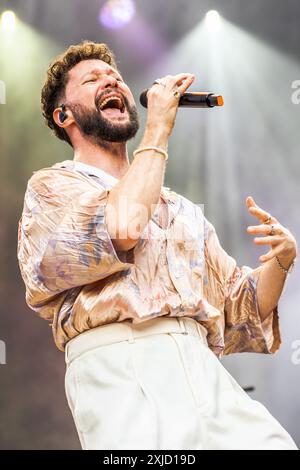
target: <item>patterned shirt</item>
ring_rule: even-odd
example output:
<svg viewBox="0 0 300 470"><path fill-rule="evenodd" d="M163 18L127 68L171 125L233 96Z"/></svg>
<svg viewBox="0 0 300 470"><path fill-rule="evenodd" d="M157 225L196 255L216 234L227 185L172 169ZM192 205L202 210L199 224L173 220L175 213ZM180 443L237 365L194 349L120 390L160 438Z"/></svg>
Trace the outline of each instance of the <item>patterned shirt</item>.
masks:
<svg viewBox="0 0 300 470"><path fill-rule="evenodd" d="M106 226L105 208L110 189L119 181L115 178L94 166L67 160L34 172L28 183L18 230L18 261L26 289L26 301L28 306L52 325L54 339L58 348L63 351L67 342L86 330L105 324L127 320L137 323L159 316L179 317L184 316L192 317L207 329L208 345L217 356L237 352L274 353L280 345L277 308L262 322L259 314L257 298L257 282L262 268L238 267L236 261L224 251L220 244L214 227L205 217L199 206L166 187L162 187L160 200L153 215L134 248L126 252L115 250ZM160 224L160 217L163 204L167 211L167 225Z"/></svg>

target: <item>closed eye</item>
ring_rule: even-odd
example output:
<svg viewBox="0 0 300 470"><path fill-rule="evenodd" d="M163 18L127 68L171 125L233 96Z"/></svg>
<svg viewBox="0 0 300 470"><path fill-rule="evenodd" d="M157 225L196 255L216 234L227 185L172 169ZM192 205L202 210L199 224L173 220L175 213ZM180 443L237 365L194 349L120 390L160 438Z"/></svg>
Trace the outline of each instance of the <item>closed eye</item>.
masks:
<svg viewBox="0 0 300 470"><path fill-rule="evenodd" d="M96 78L92 78L94 79L90 79L84 82L83 84L90 83L91 82L95 82L96 80Z"/></svg>
<svg viewBox="0 0 300 470"><path fill-rule="evenodd" d="M97 80L97 78L92 78L90 79L89 79L83 82L83 84L96 82ZM116 77L115 77L118 82L124 83L123 79Z"/></svg>

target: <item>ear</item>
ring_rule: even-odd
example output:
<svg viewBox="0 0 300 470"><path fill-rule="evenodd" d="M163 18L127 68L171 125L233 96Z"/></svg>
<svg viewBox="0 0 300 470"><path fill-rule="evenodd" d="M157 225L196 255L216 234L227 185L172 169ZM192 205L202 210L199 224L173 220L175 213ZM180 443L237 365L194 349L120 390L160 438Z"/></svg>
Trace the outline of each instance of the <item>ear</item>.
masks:
<svg viewBox="0 0 300 470"><path fill-rule="evenodd" d="M62 107L57 107L53 112L53 118L55 122L59 127L64 128L69 126L71 122L70 120L74 121L70 115L70 111L64 110L63 111ZM62 118L64 114L65 118L63 120Z"/></svg>

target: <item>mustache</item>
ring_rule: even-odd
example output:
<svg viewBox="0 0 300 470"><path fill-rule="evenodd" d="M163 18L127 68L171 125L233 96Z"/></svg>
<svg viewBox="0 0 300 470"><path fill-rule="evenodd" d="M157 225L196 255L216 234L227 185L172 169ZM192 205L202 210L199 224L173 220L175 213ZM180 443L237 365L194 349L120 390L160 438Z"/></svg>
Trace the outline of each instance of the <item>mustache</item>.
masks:
<svg viewBox="0 0 300 470"><path fill-rule="evenodd" d="M76 103L78 104L68 105L74 116L74 119L80 130L84 135L89 137L100 146L105 142L126 142L135 136L139 128L139 120L137 111L134 104L131 106L129 101L124 96L124 105L127 110L129 117L129 119L126 125L122 124L112 123L104 118L97 108L87 107L83 104ZM107 95L108 91L106 91L94 100L99 104L99 99L103 98L103 96Z"/></svg>

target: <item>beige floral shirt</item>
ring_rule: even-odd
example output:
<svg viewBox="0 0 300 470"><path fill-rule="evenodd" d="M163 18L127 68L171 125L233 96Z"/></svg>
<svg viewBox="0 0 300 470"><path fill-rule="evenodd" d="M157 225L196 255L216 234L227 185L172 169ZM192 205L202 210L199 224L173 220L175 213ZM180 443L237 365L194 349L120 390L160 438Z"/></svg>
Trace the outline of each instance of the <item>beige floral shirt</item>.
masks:
<svg viewBox="0 0 300 470"><path fill-rule="evenodd" d="M28 183L18 233L18 261L26 289L26 301L29 307L51 324L56 345L62 352L67 342L86 330L108 323L129 320L136 323L160 316L191 316L207 329L209 347L217 356L237 352L274 353L280 346L277 306L262 324L259 316L256 289L261 268L238 267L235 260L224 251L220 244L213 225L205 218L199 206L163 186L161 193L161 200L167 210L167 225L160 224L160 214L163 204L158 204L152 218L148 223L136 246L128 252L116 252L106 228L105 207L110 189L118 180L95 167L70 160L34 172Z"/></svg>

